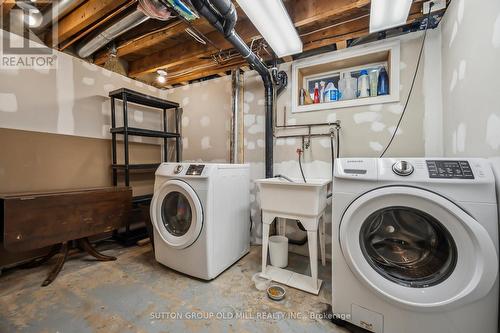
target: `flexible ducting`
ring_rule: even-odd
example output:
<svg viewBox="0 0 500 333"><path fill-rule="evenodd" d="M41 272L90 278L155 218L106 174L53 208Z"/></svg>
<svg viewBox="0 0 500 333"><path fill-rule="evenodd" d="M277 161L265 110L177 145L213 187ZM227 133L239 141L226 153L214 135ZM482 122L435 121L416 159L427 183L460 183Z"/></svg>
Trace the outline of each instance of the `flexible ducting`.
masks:
<svg viewBox="0 0 500 333"><path fill-rule="evenodd" d="M156 0L140 0L139 4L135 10L115 23L108 26L97 33L91 35L78 44L76 50L77 55L82 58L87 58L100 49L124 33L134 28L150 19L168 20L170 18L171 14L167 7L158 1Z"/></svg>
<svg viewBox="0 0 500 333"><path fill-rule="evenodd" d="M251 68L257 71L263 80L265 92L265 109L266 113L265 140L265 156L266 178L273 178L273 114L274 92L273 81L270 72L266 66L252 51L234 30L237 19L236 9L230 0L190 0L198 13L206 18L219 32L223 33L225 37L244 58L250 64Z"/></svg>

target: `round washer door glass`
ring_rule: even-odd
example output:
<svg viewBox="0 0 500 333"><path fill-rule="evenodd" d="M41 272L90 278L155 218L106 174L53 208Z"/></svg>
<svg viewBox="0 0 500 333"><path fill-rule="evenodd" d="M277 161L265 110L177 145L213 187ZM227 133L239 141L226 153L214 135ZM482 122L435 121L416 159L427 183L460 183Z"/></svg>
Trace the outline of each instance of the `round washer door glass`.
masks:
<svg viewBox="0 0 500 333"><path fill-rule="evenodd" d="M187 247L194 243L200 234L203 226L203 211L201 202L197 194L191 186L182 180L173 179L166 182L156 190L152 200L150 210L152 223L157 233L166 244L177 249L182 249Z"/></svg>
<svg viewBox="0 0 500 333"><path fill-rule="evenodd" d="M455 243L449 232L437 219L426 213L410 207L387 207L374 212L366 219L361 228L360 237L360 245L364 256L371 266L380 274L389 280L404 286L419 288L429 287L438 284L446 279L454 270L457 260L457 251Z"/></svg>
<svg viewBox="0 0 500 333"><path fill-rule="evenodd" d="M168 193L163 200L161 211L162 219L163 224L168 232L175 236L179 237L185 235L188 231L191 225L192 219L192 212L190 204L186 196L181 193L173 190L172 192Z"/></svg>

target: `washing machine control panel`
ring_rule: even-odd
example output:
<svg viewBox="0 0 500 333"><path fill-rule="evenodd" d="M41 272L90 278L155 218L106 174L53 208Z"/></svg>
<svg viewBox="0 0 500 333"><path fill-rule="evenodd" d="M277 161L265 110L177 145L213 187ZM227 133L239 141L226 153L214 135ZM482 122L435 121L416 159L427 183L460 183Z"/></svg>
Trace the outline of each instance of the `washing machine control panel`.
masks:
<svg viewBox="0 0 500 333"><path fill-rule="evenodd" d="M180 165L175 166L174 170L174 174L178 174L182 172L183 168L183 166L179 164Z"/></svg>
<svg viewBox="0 0 500 333"><path fill-rule="evenodd" d="M427 160L426 162L429 175L430 178L457 179L475 179L470 165L468 161L450 160Z"/></svg>
<svg viewBox="0 0 500 333"><path fill-rule="evenodd" d="M186 175L195 176L197 176L202 175L205 165L198 165L193 164L189 165L187 172L186 170Z"/></svg>

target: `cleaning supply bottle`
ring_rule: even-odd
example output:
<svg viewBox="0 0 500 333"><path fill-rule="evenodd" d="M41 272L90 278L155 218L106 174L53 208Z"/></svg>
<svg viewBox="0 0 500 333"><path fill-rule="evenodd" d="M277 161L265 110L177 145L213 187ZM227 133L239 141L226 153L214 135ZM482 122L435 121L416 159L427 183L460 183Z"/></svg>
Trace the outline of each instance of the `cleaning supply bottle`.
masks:
<svg viewBox="0 0 500 333"><path fill-rule="evenodd" d="M369 78L367 70L361 70L360 75L358 79L358 98L370 97Z"/></svg>
<svg viewBox="0 0 500 333"><path fill-rule="evenodd" d="M333 82L329 82L326 87L324 94L324 101L327 102L332 102L340 100L340 93L338 89L335 86Z"/></svg>
<svg viewBox="0 0 500 333"><path fill-rule="evenodd" d="M320 81L320 103L322 103L325 101L324 97L325 99L324 93L325 95L325 81Z"/></svg>
<svg viewBox="0 0 500 333"><path fill-rule="evenodd" d="M372 69L374 70L370 70L369 74L370 88L370 97L376 97L378 93L378 78L379 74L377 69Z"/></svg>
<svg viewBox="0 0 500 333"><path fill-rule="evenodd" d="M314 104L320 103L319 90L319 85L317 81L315 84L314 92L314 96L313 100Z"/></svg>
<svg viewBox="0 0 500 333"><path fill-rule="evenodd" d="M388 95L389 93L389 80L387 72L384 67L382 67L379 73L378 82L377 94L380 96L381 95Z"/></svg>
<svg viewBox="0 0 500 333"><path fill-rule="evenodd" d="M357 79L352 77L350 72L345 72L341 73L341 78L338 83L339 89L340 100L351 100L356 98L357 83Z"/></svg>
<svg viewBox="0 0 500 333"><path fill-rule="evenodd" d="M299 105L305 105L306 94L305 89L301 88L303 89L300 89L299 98Z"/></svg>

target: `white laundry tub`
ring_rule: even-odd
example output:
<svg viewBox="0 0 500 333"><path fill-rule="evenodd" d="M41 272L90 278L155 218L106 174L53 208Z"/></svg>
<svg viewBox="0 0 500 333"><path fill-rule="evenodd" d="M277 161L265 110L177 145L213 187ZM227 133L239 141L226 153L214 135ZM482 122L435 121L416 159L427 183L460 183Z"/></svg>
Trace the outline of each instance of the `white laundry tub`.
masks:
<svg viewBox="0 0 500 333"><path fill-rule="evenodd" d="M310 180L306 183L297 181L291 182L281 178L270 178L268 179L260 179L255 181L258 185L260 189L260 197L261 209L268 212L274 212L281 216L287 215L294 216L315 217L321 214L325 210L327 203L327 194L328 186L333 181L329 180Z"/></svg>

